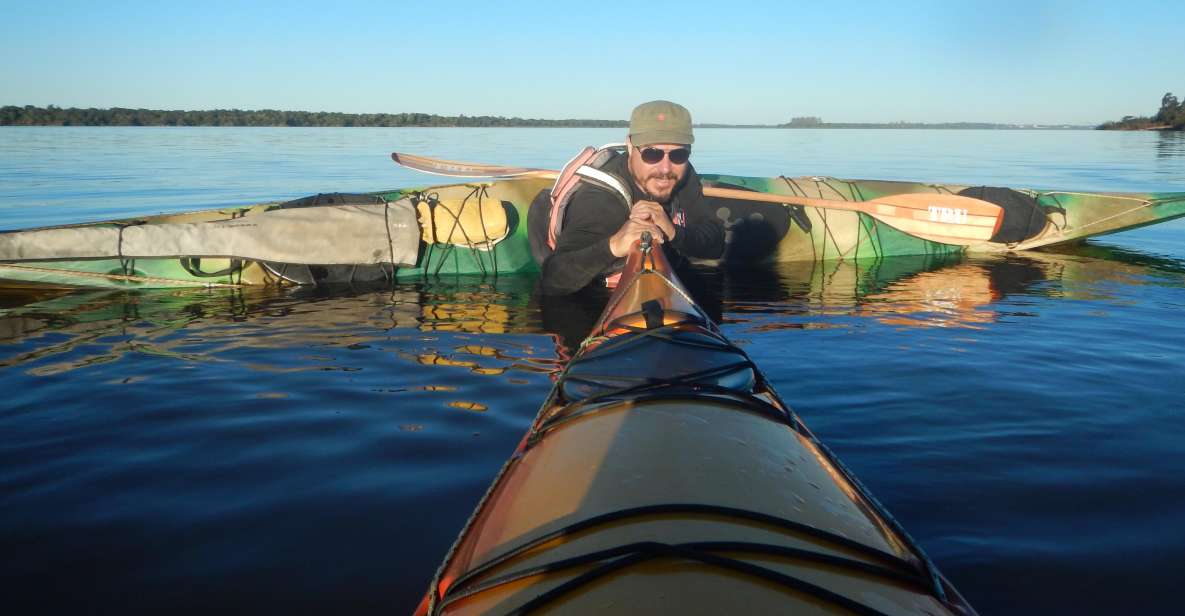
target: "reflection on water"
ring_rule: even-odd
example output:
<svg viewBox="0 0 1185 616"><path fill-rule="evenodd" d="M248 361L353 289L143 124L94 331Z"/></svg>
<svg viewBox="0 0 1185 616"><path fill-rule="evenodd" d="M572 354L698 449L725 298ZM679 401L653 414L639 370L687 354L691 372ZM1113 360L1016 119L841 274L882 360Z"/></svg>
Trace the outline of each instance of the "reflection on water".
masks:
<svg viewBox="0 0 1185 616"><path fill-rule="evenodd" d="M7 289L0 292L0 367L37 363L32 373L46 375L118 359L123 354L134 353L218 363L222 355L237 348L363 348L380 340L404 342L396 355L422 366L462 368L479 375L500 375L512 370L553 373L591 330L609 294L601 288L570 296L542 296L532 278L511 276L487 282L479 278L398 284L393 288L182 289L73 291L53 288ZM1180 284L1185 268L1182 261L1104 245L1088 244L1015 254L963 256L922 256L860 261L773 264L765 269L725 270L693 266L681 274L701 306L717 321L752 324L751 331L845 326L849 321L837 317L870 318L884 324L918 327L977 327L1000 317L994 304L1012 295L1031 295L1085 299L1108 299L1107 282L1128 285ZM437 349L430 332L470 333L487 342L507 333L552 335L559 356L537 357L528 344L470 344ZM321 368L270 365L265 361L249 365L255 371L289 371ZM48 363L41 360L62 356L62 361Z"/></svg>
<svg viewBox="0 0 1185 616"><path fill-rule="evenodd" d="M538 333L538 328L531 320L531 279L507 276L493 284L475 280L427 283L404 283L394 288L364 289L254 288L232 289L179 289L70 291L58 289L6 290L0 301L0 367L26 364L52 356L70 356L67 362L37 365L38 374L52 374L91 364L116 360L130 352L190 360L218 362L229 351L246 347L274 349L320 347L360 349L381 340L432 341L430 336L409 336L400 330L477 334ZM499 363L519 361L512 350L468 345L455 350L460 353L488 357ZM250 365L255 371L292 370L264 362ZM491 372L507 368L481 368ZM475 361L464 365L477 368Z"/></svg>
<svg viewBox="0 0 1185 616"><path fill-rule="evenodd" d="M1158 139L1156 142L1156 152L1158 158L1185 157L1185 131L1157 131L1158 135Z"/></svg>
<svg viewBox="0 0 1185 616"><path fill-rule="evenodd" d="M16 605L42 600L64 579L73 591L57 595L49 612L247 609L295 612L375 612L408 605L428 581L428 559L467 517L473 498L522 433L548 388L555 361L553 340L539 327L533 280L509 277L496 280L440 280L380 289L213 289L64 292L47 288L0 296L0 387L7 393L0 415L0 550L0 576L20 589ZM329 572L318 563L336 563Z"/></svg>
<svg viewBox="0 0 1185 616"><path fill-rule="evenodd" d="M551 386L551 376L591 326L607 297L603 291L565 298L541 298L531 277L403 282L392 288L91 291L33 290L0 294L0 386L7 395L0 417L0 549L6 556L0 572L25 602L51 596L58 611L148 611L159 608L371 612L410 611L463 522L522 434ZM1163 386L1182 362L1185 261L1096 244L1048 252L969 258L907 258L855 263L781 264L765 271L690 270L684 278L699 301L756 360L805 418L889 507L983 613L1041 612L1052 587L1061 598L1077 588L1077 564L1097 554L1113 555L1099 575L1119 574L1154 533L1169 561L1185 558L1179 522L1185 511L1182 481L1157 470L1165 460L1180 460L1180 394ZM1016 590L1016 573L1029 565L1034 545L1046 546L1041 588ZM1141 568L1142 587L1165 594L1172 576ZM1114 590L1088 597L1105 614ZM1095 503L1091 517L1079 516L1083 497ZM78 592L53 593L60 582Z"/></svg>
<svg viewBox="0 0 1185 616"><path fill-rule="evenodd" d="M700 274L708 277L719 276L726 293L723 309L730 323L752 323L751 331L845 326L832 317L851 316L877 319L879 323L917 327L976 327L1000 318L996 304L1010 296L1027 295L1087 300L1109 299L1108 282L1134 286L1163 284L1180 286L1185 275L1185 262L1107 246L1086 244L1051 250L1011 254L942 257L922 256L850 262L773 264L769 269ZM761 316L775 314L773 321ZM700 296L710 302L720 299Z"/></svg>

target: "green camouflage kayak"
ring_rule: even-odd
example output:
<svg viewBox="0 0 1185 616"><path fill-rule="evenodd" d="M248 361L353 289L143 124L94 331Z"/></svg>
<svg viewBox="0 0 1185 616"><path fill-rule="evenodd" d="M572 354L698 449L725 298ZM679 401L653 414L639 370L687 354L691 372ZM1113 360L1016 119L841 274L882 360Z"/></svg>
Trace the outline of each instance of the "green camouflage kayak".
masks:
<svg viewBox="0 0 1185 616"><path fill-rule="evenodd" d="M500 275L538 272L527 238L527 217L532 199L553 182L542 176L384 191L361 195L325 194L287 202L5 232L0 233L0 286L129 286L142 287L358 283L441 275ZM862 211L711 197L727 230L728 247L722 261L731 266L771 262L847 261L908 255L950 255L966 252L1003 252L1066 243L1185 216L1185 193L1087 193L817 177L759 178L704 174L704 185L785 196L857 203L897 195L961 195L998 204L1004 213L991 240L950 244L924 239L895 228L882 217Z"/></svg>

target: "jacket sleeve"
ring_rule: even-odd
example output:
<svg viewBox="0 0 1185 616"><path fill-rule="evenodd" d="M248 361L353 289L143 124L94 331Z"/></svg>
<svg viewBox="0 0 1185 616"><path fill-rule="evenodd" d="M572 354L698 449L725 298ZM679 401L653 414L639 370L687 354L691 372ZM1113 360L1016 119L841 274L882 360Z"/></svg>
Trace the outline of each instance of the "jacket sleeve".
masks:
<svg viewBox="0 0 1185 616"><path fill-rule="evenodd" d="M602 273L610 268L616 260L609 248L609 237L618 231L628 218L628 211L620 197L594 187L581 187L573 196L566 209L564 223L554 252L542 263L541 288L545 294L566 294L578 291L598 279Z"/></svg>
<svg viewBox="0 0 1185 616"><path fill-rule="evenodd" d="M717 259L722 256L726 248L724 223L716 214L710 203L702 194L702 185L697 174L692 171L692 176L688 178L688 187L680 196L681 206L686 217L686 225L678 229L670 245L684 256L707 259Z"/></svg>

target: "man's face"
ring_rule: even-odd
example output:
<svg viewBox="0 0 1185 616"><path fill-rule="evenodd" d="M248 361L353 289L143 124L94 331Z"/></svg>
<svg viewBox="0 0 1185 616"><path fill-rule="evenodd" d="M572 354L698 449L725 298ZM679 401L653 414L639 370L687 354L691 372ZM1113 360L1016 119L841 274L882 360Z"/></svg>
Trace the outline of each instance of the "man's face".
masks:
<svg viewBox="0 0 1185 616"><path fill-rule="evenodd" d="M688 166L686 159L680 164L672 163L670 152L677 150L689 150L689 146L678 144L652 144L640 148L633 146L632 141L626 140L629 151L628 167L636 184L644 190L651 199L661 202L668 201L676 187L686 175ZM646 150L655 150L662 151L662 158L653 163L645 161L652 160L657 156L655 152Z"/></svg>

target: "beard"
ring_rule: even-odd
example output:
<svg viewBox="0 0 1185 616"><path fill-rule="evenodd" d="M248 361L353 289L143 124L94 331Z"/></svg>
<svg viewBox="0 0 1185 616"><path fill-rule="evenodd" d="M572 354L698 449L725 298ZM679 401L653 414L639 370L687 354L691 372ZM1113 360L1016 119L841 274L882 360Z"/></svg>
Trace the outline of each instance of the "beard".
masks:
<svg viewBox="0 0 1185 616"><path fill-rule="evenodd" d="M680 178L677 174L669 173L653 173L646 177L642 185L649 197L660 202L665 202L669 200L679 183Z"/></svg>

